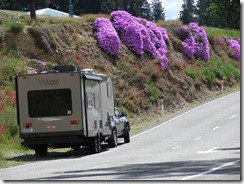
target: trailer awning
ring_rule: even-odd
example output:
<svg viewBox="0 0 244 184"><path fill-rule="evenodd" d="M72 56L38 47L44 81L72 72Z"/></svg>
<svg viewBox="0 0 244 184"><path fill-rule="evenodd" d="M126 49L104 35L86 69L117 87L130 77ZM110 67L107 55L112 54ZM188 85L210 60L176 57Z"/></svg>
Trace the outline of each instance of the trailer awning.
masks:
<svg viewBox="0 0 244 184"><path fill-rule="evenodd" d="M102 78L98 76L92 75L84 74L85 79L88 80L93 80L102 81Z"/></svg>

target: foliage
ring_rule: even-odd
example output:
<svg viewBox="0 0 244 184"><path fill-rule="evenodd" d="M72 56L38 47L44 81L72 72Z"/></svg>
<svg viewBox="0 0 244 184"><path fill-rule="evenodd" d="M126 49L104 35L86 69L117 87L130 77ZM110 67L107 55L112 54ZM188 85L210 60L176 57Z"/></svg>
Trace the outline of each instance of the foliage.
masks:
<svg viewBox="0 0 244 184"><path fill-rule="evenodd" d="M143 53L143 39L140 28L139 23L134 19L132 15L125 11L115 11L111 13L111 16L113 24L119 35L124 44L128 47L134 52L139 55L142 55Z"/></svg>
<svg viewBox="0 0 244 184"><path fill-rule="evenodd" d="M6 31L17 33L19 33L22 29L23 31L24 25L22 23L14 21L8 21L4 23L6 24L5 25Z"/></svg>
<svg viewBox="0 0 244 184"><path fill-rule="evenodd" d="M231 52L231 54L234 58L235 59L238 61L240 61L240 39L236 40L232 39L228 39L228 45L229 49Z"/></svg>
<svg viewBox="0 0 244 184"><path fill-rule="evenodd" d="M18 58L10 57L12 58L3 57L0 61L0 84L2 84L7 80L11 80L18 74L23 74L25 73L27 69L25 63L22 59L17 57Z"/></svg>
<svg viewBox="0 0 244 184"><path fill-rule="evenodd" d="M156 21L160 20L164 21L165 20L165 16L164 9L162 6L162 2L159 1L161 0L152 0L152 4L151 7L152 5L153 16L153 20Z"/></svg>
<svg viewBox="0 0 244 184"><path fill-rule="evenodd" d="M97 36L98 43L103 50L107 53L113 55L118 55L119 53L120 45L120 41L118 35L116 31L109 20L104 18L97 18L94 23L95 32L96 38Z"/></svg>
<svg viewBox="0 0 244 184"><path fill-rule="evenodd" d="M165 42L169 43L169 38L165 29L156 26L156 24L148 21L144 19L137 18L129 14L128 12L119 10L120 11L115 11L111 13L111 18L114 26L119 36L124 44L133 51L136 55L143 55L144 51L148 53L154 57L152 58L159 58L161 62L161 68L166 69L168 65L168 60L166 56L167 52L167 47ZM111 45L107 47L113 47L108 39L110 38L105 36L103 41ZM101 28L106 32L112 32L105 29L105 28Z"/></svg>
<svg viewBox="0 0 244 184"><path fill-rule="evenodd" d="M208 38L206 34L204 29L200 27L195 23L193 23L193 22L188 25L188 29L190 32L187 37L187 38L183 40L182 45L183 47L182 52L191 59L192 59L194 55L196 58L200 58L201 60L208 61L210 58L210 50L209 45ZM184 26L180 26L181 30L184 30L181 32L187 32L187 33L189 32L185 31L186 27Z"/></svg>
<svg viewBox="0 0 244 184"><path fill-rule="evenodd" d="M182 9L182 11L180 11L180 21L184 22L182 23L185 24L189 24L191 22L195 22L194 14L195 12L194 0L183 0Z"/></svg>
<svg viewBox="0 0 244 184"><path fill-rule="evenodd" d="M240 38L240 30L230 29L222 29L214 27L203 27L206 32L206 33L210 39L210 37L214 38L216 37L220 38L225 37L230 37L234 39L236 39Z"/></svg>
<svg viewBox="0 0 244 184"><path fill-rule="evenodd" d="M200 61L195 62L195 64L191 66L191 65L188 66L184 69L187 75L191 77L194 80L194 84L202 85L205 81L210 85L211 85L217 82L217 80L227 81L231 79L234 79L239 80L240 78L240 71L238 66L236 62L232 60L227 60L227 61L218 57L217 57L210 59L207 63Z"/></svg>
<svg viewBox="0 0 244 184"><path fill-rule="evenodd" d="M212 0L210 5L208 6L207 11L213 22L215 27L225 28L229 28L240 29L240 1L238 0L228 1L216 0Z"/></svg>

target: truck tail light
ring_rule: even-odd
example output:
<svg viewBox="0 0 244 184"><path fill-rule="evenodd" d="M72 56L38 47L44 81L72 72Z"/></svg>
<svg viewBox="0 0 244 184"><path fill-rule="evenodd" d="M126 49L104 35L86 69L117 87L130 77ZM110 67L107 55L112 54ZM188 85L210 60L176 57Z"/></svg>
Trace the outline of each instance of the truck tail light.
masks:
<svg viewBox="0 0 244 184"><path fill-rule="evenodd" d="M75 124L79 124L79 120L73 120L69 123L73 125Z"/></svg>
<svg viewBox="0 0 244 184"><path fill-rule="evenodd" d="M32 123L25 123L24 122L23 127L28 128L32 126Z"/></svg>

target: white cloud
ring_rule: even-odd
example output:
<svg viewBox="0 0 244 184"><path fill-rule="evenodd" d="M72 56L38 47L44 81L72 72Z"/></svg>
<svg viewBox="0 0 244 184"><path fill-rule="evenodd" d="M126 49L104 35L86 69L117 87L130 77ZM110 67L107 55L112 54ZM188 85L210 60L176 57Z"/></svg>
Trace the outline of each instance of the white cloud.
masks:
<svg viewBox="0 0 244 184"><path fill-rule="evenodd" d="M183 0L161 0L162 4L162 8L163 7L165 12L166 20L171 20L179 18L180 12L182 9L181 7L183 3Z"/></svg>

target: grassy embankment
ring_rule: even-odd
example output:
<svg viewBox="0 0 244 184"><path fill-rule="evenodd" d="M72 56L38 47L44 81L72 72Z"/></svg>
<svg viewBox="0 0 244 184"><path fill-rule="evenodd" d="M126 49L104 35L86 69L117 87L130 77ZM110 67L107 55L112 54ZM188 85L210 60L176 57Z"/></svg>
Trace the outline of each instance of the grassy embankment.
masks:
<svg viewBox="0 0 244 184"><path fill-rule="evenodd" d="M116 97L118 106L127 112L129 120L132 122L132 134L136 134L165 120L173 115L173 113L180 109L185 109L192 106L197 102L216 97L216 94L221 94L221 85L224 85L225 92L233 91L238 89L240 78L240 70L238 62L232 59L232 53L228 51L226 44L225 37L240 38L240 30L234 30L220 29L204 27L208 36L211 47L211 59L207 63L200 61L188 59L180 53L182 45L180 40L177 36L177 30L180 22L176 21L158 22L157 25L165 28L169 35L171 44L167 45L169 52L169 68L165 71L160 70L157 60L153 60L147 55L140 57L136 56L122 45L121 53L118 58L110 57L103 53L97 45L92 30L92 26L95 19L98 15L88 15L84 16L80 19L60 18L38 18L36 22L31 22L28 16L19 12L0 11L0 24L0 126L0 168L8 166L17 165L29 160L23 158L19 155L26 154L31 154L35 153L19 145L21 140L18 137L18 128L16 122L16 103L14 85L14 75L21 74L38 69L49 69L56 64L74 64L81 68L95 68L99 73L102 72L114 76ZM51 46L48 51L43 52L44 45L39 42L43 33L48 34L50 38L49 42ZM164 98L165 116L162 117L160 100ZM32 39L20 42L25 36ZM144 91L148 92L146 96L141 94ZM24 49L24 47L28 47L29 51ZM19 42L10 41L15 39Z"/></svg>

